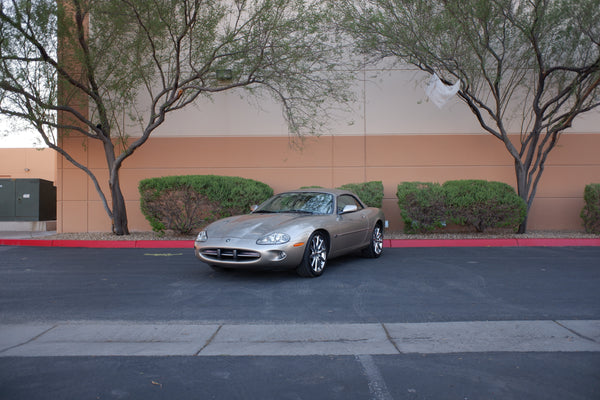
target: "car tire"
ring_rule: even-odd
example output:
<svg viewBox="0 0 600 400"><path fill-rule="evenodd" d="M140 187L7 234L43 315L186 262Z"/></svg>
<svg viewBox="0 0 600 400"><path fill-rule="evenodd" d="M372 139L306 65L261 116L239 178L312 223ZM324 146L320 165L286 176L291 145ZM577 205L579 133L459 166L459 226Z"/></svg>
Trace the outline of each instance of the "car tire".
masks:
<svg viewBox="0 0 600 400"><path fill-rule="evenodd" d="M369 246L364 249L363 252L364 255L369 258L377 258L381 256L383 249L383 229L381 224L377 223L373 229L371 236L370 242Z"/></svg>
<svg viewBox="0 0 600 400"><path fill-rule="evenodd" d="M326 266L328 250L328 239L325 233L317 231L312 234L307 242L302 261L296 270L299 275L303 277L317 277L321 275Z"/></svg>

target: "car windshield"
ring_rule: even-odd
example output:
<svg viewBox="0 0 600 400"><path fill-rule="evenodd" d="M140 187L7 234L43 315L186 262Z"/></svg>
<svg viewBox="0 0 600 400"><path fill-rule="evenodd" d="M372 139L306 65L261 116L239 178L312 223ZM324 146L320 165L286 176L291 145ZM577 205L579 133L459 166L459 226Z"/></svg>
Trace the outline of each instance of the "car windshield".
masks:
<svg viewBox="0 0 600 400"><path fill-rule="evenodd" d="M331 214L333 211L333 195L327 193L309 192L293 192L291 193L285 193L275 196L268 200L253 212L256 213L299 213L322 214Z"/></svg>

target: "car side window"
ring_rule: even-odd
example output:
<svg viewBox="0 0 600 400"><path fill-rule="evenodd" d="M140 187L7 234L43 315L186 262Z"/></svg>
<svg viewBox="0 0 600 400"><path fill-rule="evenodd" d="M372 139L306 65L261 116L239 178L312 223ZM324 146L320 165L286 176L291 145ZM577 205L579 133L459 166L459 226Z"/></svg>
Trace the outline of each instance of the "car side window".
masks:
<svg viewBox="0 0 600 400"><path fill-rule="evenodd" d="M342 212L345 206L350 205L356 205L358 210L364 209L363 208L363 207L359 201L353 196L349 195L341 195L338 197L337 208L337 212L338 214Z"/></svg>

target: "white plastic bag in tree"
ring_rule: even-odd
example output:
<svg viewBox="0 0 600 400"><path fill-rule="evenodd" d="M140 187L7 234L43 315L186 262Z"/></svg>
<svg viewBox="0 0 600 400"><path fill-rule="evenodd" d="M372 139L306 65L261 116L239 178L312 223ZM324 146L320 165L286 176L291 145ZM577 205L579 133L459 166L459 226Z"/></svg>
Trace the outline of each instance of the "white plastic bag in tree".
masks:
<svg viewBox="0 0 600 400"><path fill-rule="evenodd" d="M427 96L437 107L441 109L448 101L448 100L458 92L460 88L460 81L457 81L454 85L450 86L443 83L437 75L438 74L433 74L425 90Z"/></svg>

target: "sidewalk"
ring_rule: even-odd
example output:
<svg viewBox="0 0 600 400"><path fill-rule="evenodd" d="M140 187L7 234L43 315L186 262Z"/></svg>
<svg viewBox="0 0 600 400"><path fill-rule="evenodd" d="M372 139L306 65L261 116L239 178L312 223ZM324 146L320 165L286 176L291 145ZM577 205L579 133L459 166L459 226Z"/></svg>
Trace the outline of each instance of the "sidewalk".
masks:
<svg viewBox="0 0 600 400"><path fill-rule="evenodd" d="M297 356L320 355L392 355L413 353L428 354L484 352L600 352L600 320L539 321L490 321L411 323L325 324L222 324L189 322L142 323L99 321L0 325L0 357L120 356Z"/></svg>
<svg viewBox="0 0 600 400"><path fill-rule="evenodd" d="M17 246L62 247L107 248L193 248L193 240L71 240L46 238L57 235L55 231L35 232L6 232L0 231L0 245ZM389 248L448 247L552 247L579 246L600 246L600 237L595 238L515 238L447 239L384 239L384 247Z"/></svg>

